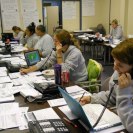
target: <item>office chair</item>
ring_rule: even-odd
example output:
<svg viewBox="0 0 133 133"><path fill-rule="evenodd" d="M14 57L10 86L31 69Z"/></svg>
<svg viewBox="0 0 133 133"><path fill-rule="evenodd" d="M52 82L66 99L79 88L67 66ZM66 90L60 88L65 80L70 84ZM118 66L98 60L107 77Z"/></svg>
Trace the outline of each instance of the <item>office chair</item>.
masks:
<svg viewBox="0 0 133 133"><path fill-rule="evenodd" d="M103 68L101 64L96 61L92 59L89 59L87 67L88 75L88 81L79 82L78 85L90 92L92 93L97 92L99 92L101 88L101 83L100 76L101 78L101 73L103 70Z"/></svg>

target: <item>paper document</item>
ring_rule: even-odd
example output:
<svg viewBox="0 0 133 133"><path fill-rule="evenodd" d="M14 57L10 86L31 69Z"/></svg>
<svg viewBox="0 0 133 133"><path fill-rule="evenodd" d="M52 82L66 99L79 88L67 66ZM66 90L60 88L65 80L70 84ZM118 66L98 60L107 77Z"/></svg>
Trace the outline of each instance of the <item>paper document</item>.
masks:
<svg viewBox="0 0 133 133"><path fill-rule="evenodd" d="M64 98L57 98L59 99L48 100L47 102L49 103L50 107L60 106L65 105L66 105L66 100L65 102Z"/></svg>
<svg viewBox="0 0 133 133"><path fill-rule="evenodd" d="M34 115L35 115L37 120L41 120L50 119L60 119L60 118L52 108L45 108L47 109L36 110L38 111L33 111Z"/></svg>
<svg viewBox="0 0 133 133"><path fill-rule="evenodd" d="M27 114L29 107L21 107L20 109L21 113L21 117L20 122L21 120L21 125L19 126L19 130L23 130L28 129L28 125L27 121L24 116L24 114Z"/></svg>
<svg viewBox="0 0 133 133"><path fill-rule="evenodd" d="M66 90L69 94L72 93L83 91L84 89L76 85L68 87L66 87Z"/></svg>
<svg viewBox="0 0 133 133"><path fill-rule="evenodd" d="M71 120L77 119L77 117L71 112L70 108L66 105L66 106L59 107L60 110Z"/></svg>
<svg viewBox="0 0 133 133"><path fill-rule="evenodd" d="M42 94L29 85L28 84L24 84L26 85L23 85L23 89L20 90L20 94L25 97L27 96L40 97L42 96Z"/></svg>
<svg viewBox="0 0 133 133"><path fill-rule="evenodd" d="M9 128L18 127L20 124L19 119L20 121L20 112L18 103L3 103L5 104L0 104L0 129L5 129Z"/></svg>
<svg viewBox="0 0 133 133"><path fill-rule="evenodd" d="M3 83L7 83L11 82L11 78L10 80L9 76L4 76L6 77L0 77L0 84Z"/></svg>

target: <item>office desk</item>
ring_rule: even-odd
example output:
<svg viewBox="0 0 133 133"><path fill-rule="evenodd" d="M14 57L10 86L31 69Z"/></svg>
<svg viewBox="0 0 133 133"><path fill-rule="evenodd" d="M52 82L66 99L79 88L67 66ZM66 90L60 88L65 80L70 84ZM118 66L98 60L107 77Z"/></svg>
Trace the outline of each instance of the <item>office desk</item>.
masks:
<svg viewBox="0 0 133 133"><path fill-rule="evenodd" d="M50 107L47 102L42 104L32 103L28 103L30 102L25 103L24 99L21 95L17 94L16 96L15 94L15 102L18 102L20 107L29 107L29 110L27 111L33 111L46 108ZM27 130L20 131L18 128L14 128L12 129L8 129L0 131L0 133L29 133L29 131ZM69 128L72 133L82 133L86 131L83 131L83 130L80 126L79 124L78 128L75 128L69 124L65 122L66 126ZM65 115L56 107L52 108L54 109L56 113L61 117L59 118L63 118Z"/></svg>

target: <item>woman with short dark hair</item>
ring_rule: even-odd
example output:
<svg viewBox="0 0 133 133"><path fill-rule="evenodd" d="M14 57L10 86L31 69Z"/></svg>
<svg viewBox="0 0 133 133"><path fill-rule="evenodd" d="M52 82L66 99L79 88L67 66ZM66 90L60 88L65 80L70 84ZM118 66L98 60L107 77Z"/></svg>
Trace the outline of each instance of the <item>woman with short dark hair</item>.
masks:
<svg viewBox="0 0 133 133"><path fill-rule="evenodd" d="M47 34L45 30L45 26L41 25L38 25L36 28L36 33L38 37L39 35L39 40L38 41L34 47L34 49L38 49L41 56L45 58L46 57L50 54L51 51L54 46L54 43L52 37L48 34Z"/></svg>
<svg viewBox="0 0 133 133"><path fill-rule="evenodd" d="M118 45L112 50L112 55L114 59L114 69L115 71L111 78L109 82L109 91L103 92L105 91L99 92L101 93L94 94L91 96L86 96L81 99L81 104L94 103L98 103L104 105L105 105L109 95L110 91L110 90L114 85L114 89L111 95L108 107L116 106L117 112L123 124L127 130L128 132L132 133L133 131L133 37L132 39L128 39L122 42ZM115 80L118 79L118 84L115 84L114 80Z"/></svg>
<svg viewBox="0 0 133 133"><path fill-rule="evenodd" d="M24 44L29 50L33 49L39 39L40 38L36 35L35 31L35 27L36 27L33 21L31 24L27 26L25 32L23 36L23 38L22 38L20 43Z"/></svg>

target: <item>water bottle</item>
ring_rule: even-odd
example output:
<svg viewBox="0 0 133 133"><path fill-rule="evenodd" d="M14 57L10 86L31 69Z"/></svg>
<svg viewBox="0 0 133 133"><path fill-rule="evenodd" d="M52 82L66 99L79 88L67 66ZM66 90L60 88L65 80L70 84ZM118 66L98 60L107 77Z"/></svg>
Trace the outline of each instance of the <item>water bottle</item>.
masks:
<svg viewBox="0 0 133 133"><path fill-rule="evenodd" d="M113 37L111 35L109 39L109 44L113 44Z"/></svg>
<svg viewBox="0 0 133 133"><path fill-rule="evenodd" d="M55 79L55 84L61 85L62 81L61 80L61 65L60 64L56 64L54 65Z"/></svg>

